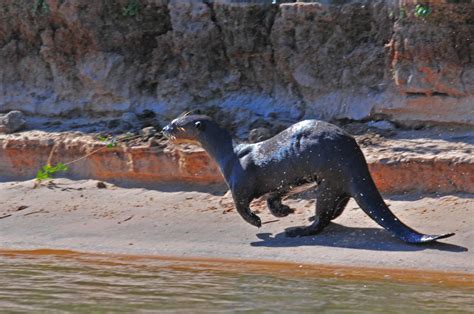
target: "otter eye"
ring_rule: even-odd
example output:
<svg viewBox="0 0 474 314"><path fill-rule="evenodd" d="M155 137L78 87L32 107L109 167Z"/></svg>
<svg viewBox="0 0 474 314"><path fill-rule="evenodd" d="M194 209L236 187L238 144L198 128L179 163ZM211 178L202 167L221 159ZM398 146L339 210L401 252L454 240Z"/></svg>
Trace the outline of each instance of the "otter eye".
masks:
<svg viewBox="0 0 474 314"><path fill-rule="evenodd" d="M194 124L197 129L201 131L203 131L205 128L204 124L200 121L196 121L198 122L194 122L196 123Z"/></svg>

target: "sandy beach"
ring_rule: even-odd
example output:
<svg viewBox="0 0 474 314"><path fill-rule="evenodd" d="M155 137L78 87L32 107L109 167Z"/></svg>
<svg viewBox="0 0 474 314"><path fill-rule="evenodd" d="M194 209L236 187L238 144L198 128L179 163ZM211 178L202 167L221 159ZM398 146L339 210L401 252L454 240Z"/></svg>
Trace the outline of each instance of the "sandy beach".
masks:
<svg viewBox="0 0 474 314"><path fill-rule="evenodd" d="M314 203L309 192L301 197L288 199L284 202L296 210L295 214L282 218L273 217L266 208L264 200L255 201L252 206L265 223L258 229L245 223L236 212L226 188L221 185L202 186L168 185L139 188L122 187L105 182L105 187L94 180L83 180L55 179L35 187L35 181L7 182L0 183L0 249L66 249L84 252L163 256L219 258L239 260L253 260L335 265L411 269L433 271L474 273L474 251L474 194L438 195L394 195L384 197L392 211L404 222L420 232L431 234L455 232L455 236L436 243L424 245L408 245L393 237L364 214L352 199L343 214L338 218L319 235L313 237L287 238L284 234L285 228L307 224L314 210Z"/></svg>

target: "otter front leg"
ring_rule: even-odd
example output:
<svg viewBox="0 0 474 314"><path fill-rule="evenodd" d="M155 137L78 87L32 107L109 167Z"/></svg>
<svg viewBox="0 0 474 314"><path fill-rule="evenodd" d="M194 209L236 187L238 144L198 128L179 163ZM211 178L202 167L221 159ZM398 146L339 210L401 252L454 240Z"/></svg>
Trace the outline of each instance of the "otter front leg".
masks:
<svg viewBox="0 0 474 314"><path fill-rule="evenodd" d="M270 211L274 216L279 217L283 217L287 216L292 213L294 213L294 209L293 209L288 206L281 203L281 195L277 193L274 193L269 196L267 200L267 205Z"/></svg>
<svg viewBox="0 0 474 314"><path fill-rule="evenodd" d="M234 203L236 207L237 211L246 222L257 227L261 227L261 219L255 214L251 211L249 207L250 203L251 200L244 199L240 198L236 198L234 195Z"/></svg>

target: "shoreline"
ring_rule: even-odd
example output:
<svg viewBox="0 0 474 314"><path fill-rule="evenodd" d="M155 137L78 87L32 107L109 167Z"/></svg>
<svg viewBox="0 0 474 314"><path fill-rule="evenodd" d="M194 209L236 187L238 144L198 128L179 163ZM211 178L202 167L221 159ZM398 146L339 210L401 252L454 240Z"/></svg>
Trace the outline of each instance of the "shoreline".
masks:
<svg viewBox="0 0 474 314"><path fill-rule="evenodd" d="M160 190L124 188L105 182L106 188L98 188L98 181L90 180L75 181L66 179L55 179L37 188L33 188L34 181L0 183L0 217L0 236L2 249L61 249L85 252L147 256L165 256L241 260L261 260L304 264L339 265L354 267L394 268L420 271L460 272L474 275L474 235L473 226L474 198L473 194L439 195L405 195L384 197L391 209L401 220L414 229L429 234L456 232L455 236L436 243L421 245L411 245L394 238L362 212L352 199L344 213L320 234L314 237L288 238L284 236L285 228L306 224L314 209L314 200L310 194L284 200L286 204L296 209L296 213L282 219L277 219L270 215L263 200L256 201L251 205L265 224L259 229L245 223L233 207L231 198L222 187L209 187L208 191L186 190L184 186Z"/></svg>
<svg viewBox="0 0 474 314"><path fill-rule="evenodd" d="M127 263L143 265L153 262L171 262L176 264L169 266L175 269L186 269L203 268L207 270L213 270L262 274L280 277L333 278L355 281L393 281L406 284L431 284L469 288L474 288L474 273L391 268L338 265L313 264L267 260L256 260L219 258L162 256L152 255L133 255L98 252L82 252L70 250L48 249L37 249L29 250L25 249L11 250L0 248L0 257L12 258L23 257L33 258L46 257L73 259L77 260L81 263L105 263L109 265Z"/></svg>

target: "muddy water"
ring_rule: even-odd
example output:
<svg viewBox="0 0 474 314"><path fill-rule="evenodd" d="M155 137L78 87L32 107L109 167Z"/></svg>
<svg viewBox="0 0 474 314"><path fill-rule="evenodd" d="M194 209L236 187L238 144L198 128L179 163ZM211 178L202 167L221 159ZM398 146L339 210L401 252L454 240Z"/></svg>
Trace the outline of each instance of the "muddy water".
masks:
<svg viewBox="0 0 474 314"><path fill-rule="evenodd" d="M95 312L184 312L188 313L249 311L254 312L347 312L364 313L368 312L439 313L469 312L474 310L474 292L472 283L456 284L433 280L427 282L405 283L389 278L383 280L345 278L338 275L338 270L332 270L332 275L326 270L321 270L321 277L316 269L307 272L293 271L287 267L273 267L269 272L264 265L225 264L221 262L135 258L122 259L99 255L93 256L78 254L8 254L0 252L0 312Z"/></svg>

